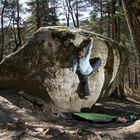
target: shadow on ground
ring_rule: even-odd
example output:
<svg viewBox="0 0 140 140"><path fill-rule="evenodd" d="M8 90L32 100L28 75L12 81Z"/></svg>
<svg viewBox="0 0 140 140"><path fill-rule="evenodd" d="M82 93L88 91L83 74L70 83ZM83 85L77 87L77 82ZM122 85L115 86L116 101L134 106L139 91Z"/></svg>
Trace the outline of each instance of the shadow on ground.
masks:
<svg viewBox="0 0 140 140"><path fill-rule="evenodd" d="M89 136L93 136L100 137L94 132L103 132L123 129L123 128L131 126L136 122L123 123L119 123L97 124L92 124L85 121L67 120L60 118L58 110L57 110L51 105L46 104L41 108L37 106L29 101L25 99L17 93L17 90L11 89L7 90L1 89L0 92L0 117L1 115L0 124L0 128L2 129L6 127L7 123L10 123L15 122L16 119L21 119L25 121L26 129L27 127L28 132L24 132L26 133L25 137L28 137L28 139L35 137L36 138L42 139L46 139L46 135L51 137L47 138L52 139L60 138L63 139L84 139L83 134L87 139L87 135L92 134ZM98 113L104 113L123 116L127 116L133 114L135 114L138 118L140 115L140 105L124 100L118 100L111 98L109 98L105 100L107 101L102 101L93 106L91 110L90 111ZM50 128L56 129L60 131L55 133L57 134L52 135L52 134L49 135ZM133 137L137 139L140 135L139 135L136 130ZM129 133L125 133L124 138L128 138L132 135ZM104 138L104 134L102 134L103 136ZM78 135L76 134L79 133Z"/></svg>

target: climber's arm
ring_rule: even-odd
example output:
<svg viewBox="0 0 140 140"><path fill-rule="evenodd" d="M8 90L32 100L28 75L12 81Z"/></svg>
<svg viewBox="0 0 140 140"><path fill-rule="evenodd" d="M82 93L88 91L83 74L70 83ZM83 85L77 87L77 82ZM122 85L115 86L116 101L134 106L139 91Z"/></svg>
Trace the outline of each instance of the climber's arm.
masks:
<svg viewBox="0 0 140 140"><path fill-rule="evenodd" d="M88 48L87 52L85 56L85 57L88 61L90 59L91 51L93 47L93 39L91 39L91 40L87 47Z"/></svg>
<svg viewBox="0 0 140 140"><path fill-rule="evenodd" d="M77 62L75 58L72 62L72 72L76 73L77 67Z"/></svg>

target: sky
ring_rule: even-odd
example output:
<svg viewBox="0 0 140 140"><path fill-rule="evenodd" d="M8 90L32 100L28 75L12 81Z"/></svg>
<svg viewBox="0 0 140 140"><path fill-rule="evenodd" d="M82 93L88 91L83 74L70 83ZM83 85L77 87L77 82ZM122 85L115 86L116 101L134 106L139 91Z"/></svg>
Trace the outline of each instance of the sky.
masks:
<svg viewBox="0 0 140 140"><path fill-rule="evenodd" d="M81 12L82 15L84 15L79 18L81 19L85 19L89 18L89 14L90 10L89 11ZM25 12L20 15L22 17L22 21L25 21L30 15L30 13L25 11ZM61 14L60 16L59 14L59 22L63 24L66 24L66 20L63 19L65 19L65 15ZM28 0L20 0L21 5L22 3L23 8L28 8L26 4L26 2L30 1ZM74 26L72 24L72 19L70 22L70 25ZM60 9L59 11L62 13L63 13L63 10ZM8 23L7 22L7 24L8 24ZM1 25L0 24L0 26L1 26Z"/></svg>
<svg viewBox="0 0 140 140"><path fill-rule="evenodd" d="M27 8L26 2L29 0L20 0L20 2L24 8ZM23 14L22 17L22 18L26 20L30 15L31 14L27 12Z"/></svg>
<svg viewBox="0 0 140 140"><path fill-rule="evenodd" d="M90 9L89 11L82 12L80 13L84 16L81 17L81 19L85 19L89 18ZM66 20L62 20L66 17L64 15L60 15L59 17L60 23L66 23ZM26 2L29 0L21 0L20 2L22 3L24 7L27 7ZM27 18L28 18L30 14L28 13L27 13L22 16L22 17L26 19ZM59 10L62 12L64 11ZM72 22L72 21L71 20L71 22Z"/></svg>

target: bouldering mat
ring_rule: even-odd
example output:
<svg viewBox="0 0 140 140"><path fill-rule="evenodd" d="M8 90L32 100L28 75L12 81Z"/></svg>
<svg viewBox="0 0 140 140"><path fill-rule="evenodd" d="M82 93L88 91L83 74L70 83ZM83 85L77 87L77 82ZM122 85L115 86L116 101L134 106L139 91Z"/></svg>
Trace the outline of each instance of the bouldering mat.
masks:
<svg viewBox="0 0 140 140"><path fill-rule="evenodd" d="M70 113L66 112L64 112L60 114L60 116L62 119L69 120L74 120L83 121L87 121L91 123L112 123L110 122L124 123L137 120L136 116L134 115L130 115L126 117L127 116L118 115L104 114L96 113L92 113L76 112L72 113L68 112Z"/></svg>
<svg viewBox="0 0 140 140"><path fill-rule="evenodd" d="M75 112L77 113L73 113L73 117L78 119L81 120L86 120L91 122L100 123L105 123L114 121L118 118L120 117L117 115L104 114L94 113L89 113L79 112Z"/></svg>

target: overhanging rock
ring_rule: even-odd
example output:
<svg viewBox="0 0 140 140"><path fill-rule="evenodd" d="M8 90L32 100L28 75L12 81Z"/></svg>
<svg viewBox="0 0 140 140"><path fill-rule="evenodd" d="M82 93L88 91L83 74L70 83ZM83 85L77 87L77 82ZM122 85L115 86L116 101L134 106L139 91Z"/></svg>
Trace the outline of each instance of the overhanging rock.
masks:
<svg viewBox="0 0 140 140"><path fill-rule="evenodd" d="M125 72L128 62L128 58L127 51L125 47L107 38L101 36L92 32L87 31L82 29L71 29L64 27L60 27L46 27L40 28L28 42L21 49L14 53L8 56L1 62L0 67L0 88L14 88L21 89L41 98L47 101L53 101L54 105L59 108L66 110L72 110L79 111L81 108L90 107L96 102L99 97L102 98L111 94L124 76ZM79 44L83 45L87 44L83 40L88 36L92 36L94 40L94 45L93 52L91 58L98 57L102 58L102 64L99 69L99 71L96 75L89 78L89 83L91 94L90 98L88 100L84 100L79 97L77 93L78 92L77 87L78 89L79 81L77 75L71 72L71 61L72 55L75 49ZM85 46L85 50L87 49Z"/></svg>

